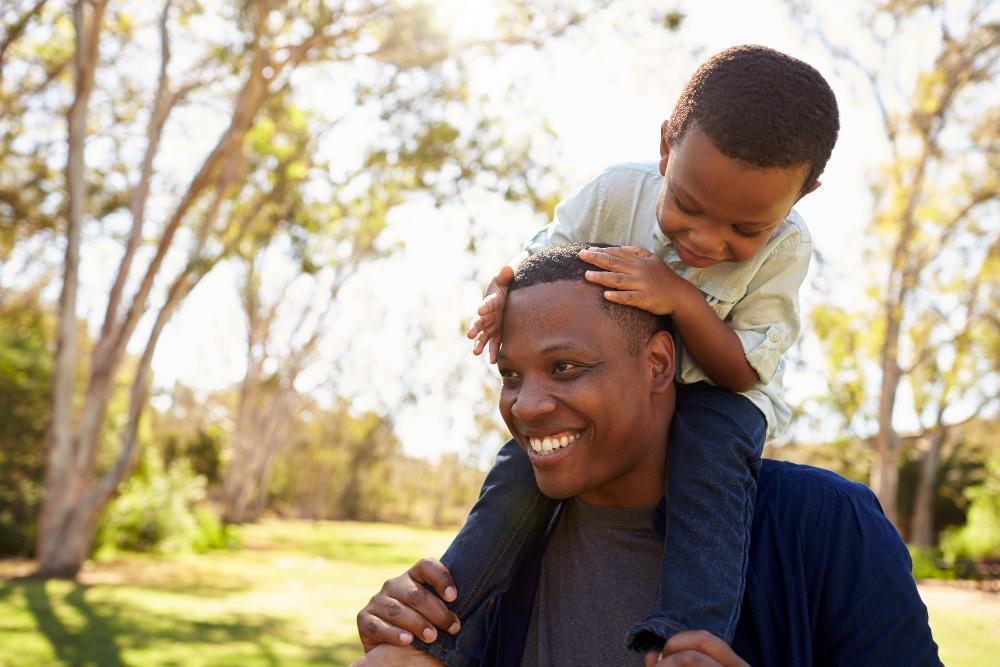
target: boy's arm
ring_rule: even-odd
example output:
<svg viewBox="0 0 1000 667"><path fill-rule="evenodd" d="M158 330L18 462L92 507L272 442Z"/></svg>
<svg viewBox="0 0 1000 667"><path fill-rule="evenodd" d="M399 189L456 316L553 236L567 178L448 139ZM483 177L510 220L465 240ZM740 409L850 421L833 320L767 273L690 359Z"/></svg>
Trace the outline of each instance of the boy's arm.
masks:
<svg viewBox="0 0 1000 667"><path fill-rule="evenodd" d="M732 391L747 391L759 381L758 373L749 363L740 337L718 317L708 305L700 291L686 280L675 273L658 258L644 248L630 246L619 248L595 248L580 252L580 258L606 271L590 271L585 275L588 280L609 288L604 295L609 301L638 307L658 315L670 315L685 346L714 384Z"/></svg>

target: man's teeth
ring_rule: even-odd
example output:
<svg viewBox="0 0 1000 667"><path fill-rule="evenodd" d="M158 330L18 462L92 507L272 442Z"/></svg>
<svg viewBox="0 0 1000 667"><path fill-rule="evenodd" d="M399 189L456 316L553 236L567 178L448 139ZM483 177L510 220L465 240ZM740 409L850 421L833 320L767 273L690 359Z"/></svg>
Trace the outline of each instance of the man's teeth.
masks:
<svg viewBox="0 0 1000 667"><path fill-rule="evenodd" d="M530 437L528 442L535 453L545 455L566 446L579 438L580 432L563 432L540 438Z"/></svg>

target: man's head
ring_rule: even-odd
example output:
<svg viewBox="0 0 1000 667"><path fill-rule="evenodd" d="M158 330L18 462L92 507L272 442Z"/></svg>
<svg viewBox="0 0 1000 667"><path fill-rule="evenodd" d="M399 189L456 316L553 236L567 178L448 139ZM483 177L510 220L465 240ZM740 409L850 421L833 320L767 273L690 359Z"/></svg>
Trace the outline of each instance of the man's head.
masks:
<svg viewBox="0 0 1000 667"><path fill-rule="evenodd" d="M760 250L797 200L819 187L818 178L829 159L839 131L838 109L834 94L824 78L808 64L766 47L749 45L730 48L712 57L696 71L680 96L672 114L660 130L660 169L665 177L657 205L657 216L662 231L673 241L683 261L701 269L722 262L746 262Z"/></svg>
<svg viewBox="0 0 1000 667"><path fill-rule="evenodd" d="M577 257L586 244L550 248L523 261L509 290L503 323L503 339L497 365L503 380L499 409L513 436L530 457L540 489L549 496L559 498L578 496L594 504L634 506L654 504L662 493L667 434L673 411L674 348L664 320L643 311L605 301L602 288L585 280L583 274L590 266Z"/></svg>

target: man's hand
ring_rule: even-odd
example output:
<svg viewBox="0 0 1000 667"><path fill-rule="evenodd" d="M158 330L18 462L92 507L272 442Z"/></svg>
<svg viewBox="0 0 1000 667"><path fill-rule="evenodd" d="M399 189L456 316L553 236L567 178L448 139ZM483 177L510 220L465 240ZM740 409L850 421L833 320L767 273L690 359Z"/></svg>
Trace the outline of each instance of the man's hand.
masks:
<svg viewBox="0 0 1000 667"><path fill-rule="evenodd" d="M579 258L605 271L588 271L585 276L587 280L611 289L603 293L606 299L613 302L637 307L657 315L674 315L685 295L689 295L693 286L673 271L660 259L644 248L635 246L619 247L593 248L580 251Z"/></svg>
<svg viewBox="0 0 1000 667"><path fill-rule="evenodd" d="M669 639L660 654L650 652L645 655L645 667L750 667L724 641L707 631L698 630L680 632Z"/></svg>
<svg viewBox="0 0 1000 667"><path fill-rule="evenodd" d="M502 332L502 322L508 290L514 276L514 269L510 266L503 266L496 276L491 280L484 293L484 298L477 311L477 315L473 320L467 333L467 337L474 340L473 355L479 355L489 345L490 363L496 363Z"/></svg>
<svg viewBox="0 0 1000 667"><path fill-rule="evenodd" d="M443 667L443 663L414 647L399 647L386 644L376 647L361 658L352 663L350 667L413 667L417 666L434 667Z"/></svg>
<svg viewBox="0 0 1000 667"><path fill-rule="evenodd" d="M457 592L447 568L438 561L431 559L422 559L402 575L386 581L381 589L357 615L357 624L361 641L366 653L381 644L409 646L416 635L428 643L437 639L437 628L455 635L460 628L459 618L446 607L442 599L450 602L456 600ZM420 584L429 584L440 598L434 595Z"/></svg>

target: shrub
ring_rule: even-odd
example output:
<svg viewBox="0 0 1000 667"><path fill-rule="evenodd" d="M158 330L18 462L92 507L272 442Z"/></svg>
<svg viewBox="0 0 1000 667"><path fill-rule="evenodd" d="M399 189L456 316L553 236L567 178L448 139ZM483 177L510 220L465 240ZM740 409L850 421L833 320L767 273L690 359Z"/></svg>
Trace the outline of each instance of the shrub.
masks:
<svg viewBox="0 0 1000 667"><path fill-rule="evenodd" d="M204 477L194 474L185 459L178 459L165 469L156 451L148 450L139 469L125 484L121 493L105 510L99 522L95 546L97 553L105 556L118 550L169 553L201 552L216 548L230 547L234 539L210 509L204 506L206 481Z"/></svg>

